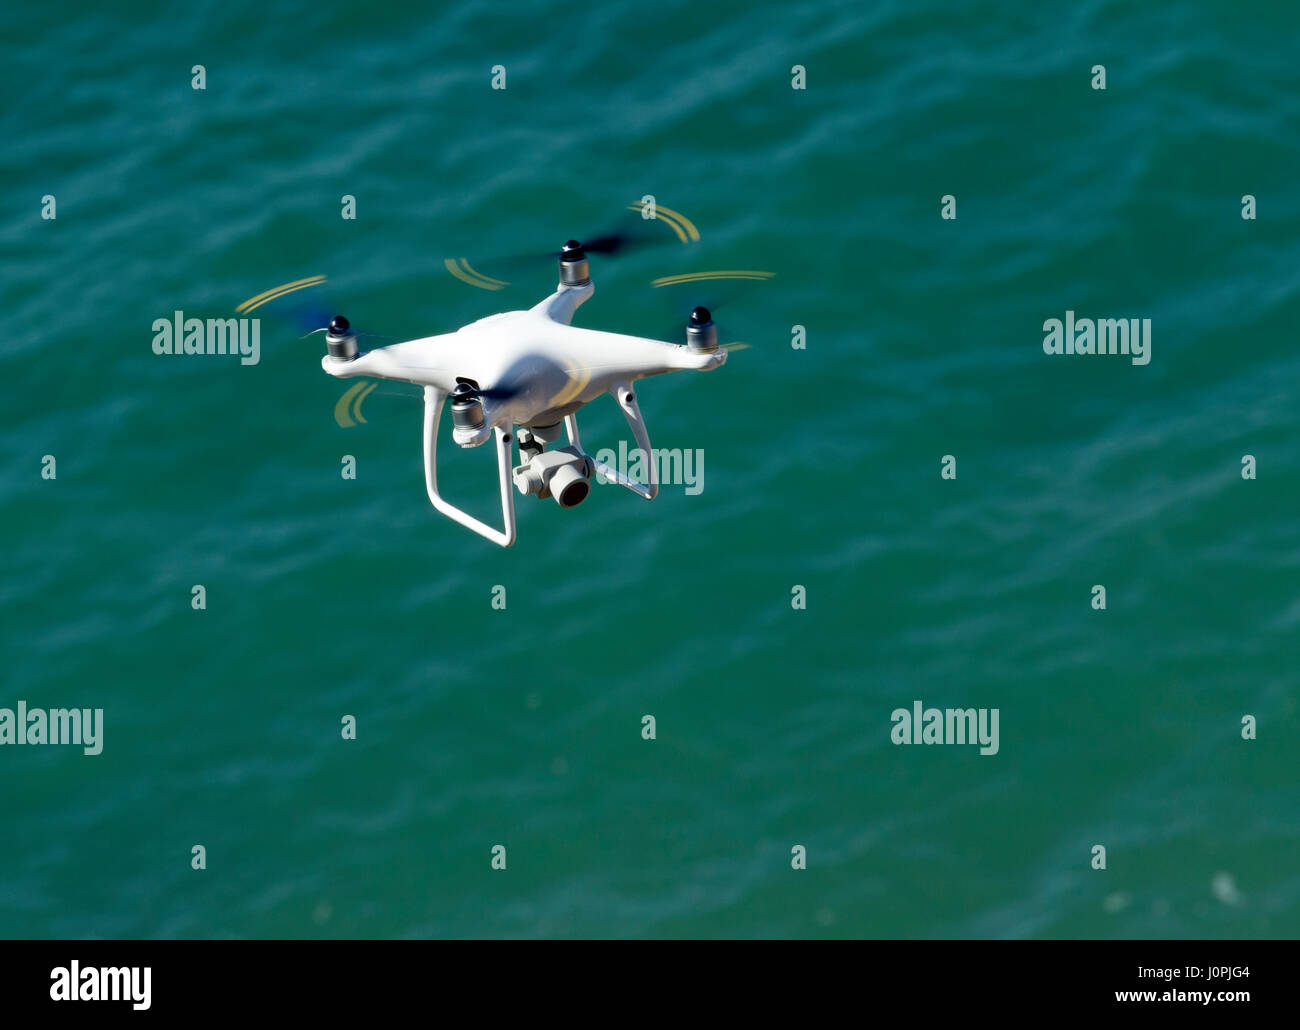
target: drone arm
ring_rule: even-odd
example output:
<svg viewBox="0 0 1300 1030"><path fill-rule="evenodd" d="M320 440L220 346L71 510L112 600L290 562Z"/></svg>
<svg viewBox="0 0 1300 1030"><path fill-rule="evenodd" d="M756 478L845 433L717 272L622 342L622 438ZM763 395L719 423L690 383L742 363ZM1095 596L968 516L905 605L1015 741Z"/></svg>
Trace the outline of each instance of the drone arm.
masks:
<svg viewBox="0 0 1300 1030"><path fill-rule="evenodd" d="M424 461L427 491L431 502L438 511L462 525L503 547L510 547L516 539L516 526L511 476L512 448L509 431L501 426L494 427L494 435L498 458L504 531L494 528L471 516L441 497L437 487L436 464L437 436L445 394L433 386L425 386Z"/></svg>
<svg viewBox="0 0 1300 1030"><path fill-rule="evenodd" d="M569 325L577 308L593 295L594 285L589 282L581 286L560 285L556 292L535 306L533 311L539 311L550 319L560 324Z"/></svg>
<svg viewBox="0 0 1300 1030"><path fill-rule="evenodd" d="M621 485L647 500L653 500L658 494L657 464L654 460L644 420L631 385L623 382L609 390L623 411L639 447L644 454L647 470L647 483L641 484L617 469L593 458L596 472L605 478ZM565 424L571 444L582 451L575 415L571 414L565 417Z"/></svg>

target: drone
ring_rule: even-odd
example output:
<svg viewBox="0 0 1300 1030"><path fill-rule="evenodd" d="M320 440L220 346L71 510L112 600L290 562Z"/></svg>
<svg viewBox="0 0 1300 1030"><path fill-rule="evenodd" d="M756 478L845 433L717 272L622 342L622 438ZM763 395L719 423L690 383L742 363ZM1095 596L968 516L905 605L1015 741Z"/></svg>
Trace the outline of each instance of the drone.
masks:
<svg viewBox="0 0 1300 1030"><path fill-rule="evenodd" d="M335 315L327 328L323 371L338 378L362 376L409 383L424 387L423 457L427 494L436 511L505 548L516 542L514 490L572 508L587 498L593 474L617 483L646 500L654 500L659 488L655 461L647 461L646 482L639 482L583 451L575 412L605 394L611 394L624 414L637 444L648 458L652 449L633 385L643 378L683 370L709 371L726 363L727 350L718 346L718 332L708 308L696 306L689 315L683 344L572 326L574 311L594 294L586 248L572 239L560 250L558 290L532 308L489 315L452 332L359 351L356 333L345 316ZM454 443L470 449L493 439L498 461L503 529L491 526L455 506L438 492L437 441L443 406L450 397ZM513 465L515 435L522 464ZM558 447L562 425L569 444Z"/></svg>

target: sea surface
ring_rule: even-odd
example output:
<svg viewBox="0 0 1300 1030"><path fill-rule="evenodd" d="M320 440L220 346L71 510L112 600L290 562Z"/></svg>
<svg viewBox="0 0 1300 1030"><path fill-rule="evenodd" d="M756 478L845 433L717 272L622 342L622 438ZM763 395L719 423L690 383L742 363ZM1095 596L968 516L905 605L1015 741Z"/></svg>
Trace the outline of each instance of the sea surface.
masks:
<svg viewBox="0 0 1300 1030"><path fill-rule="evenodd" d="M1300 10L1290 3L980 2L351 4L230 2L6 5L0 13L0 346L5 378L0 443L0 707L103 709L102 753L67 745L0 746L0 936L24 938L675 937L1294 937L1300 935L1300 536L1300 59ZM710 303L731 353L723 369L645 380L637 392L655 447L702 452L703 490L668 484L652 504L605 485L576 509L520 497L518 544L504 551L434 513L424 493L419 398L381 387L344 429L334 415L346 383L322 374L323 340L303 312L346 313L369 345L441 332L543 299L556 283L550 250L632 223L650 243L591 261L596 290L574 324L642 335L680 334L691 304ZM328 280L259 306L260 358L154 354L155 319L223 317L274 286L321 274ZM999 746L894 744L893 713L915 704L998 710ZM1150 318L1151 357L1044 353L1045 321ZM455 451L444 426L442 480L448 495L488 519L498 513L491 450ZM630 436L607 398L579 415L590 449ZM627 210L649 196L697 228L698 241ZM653 287L668 274L771 271L772 277ZM511 285L487 291L449 275L449 257Z"/></svg>

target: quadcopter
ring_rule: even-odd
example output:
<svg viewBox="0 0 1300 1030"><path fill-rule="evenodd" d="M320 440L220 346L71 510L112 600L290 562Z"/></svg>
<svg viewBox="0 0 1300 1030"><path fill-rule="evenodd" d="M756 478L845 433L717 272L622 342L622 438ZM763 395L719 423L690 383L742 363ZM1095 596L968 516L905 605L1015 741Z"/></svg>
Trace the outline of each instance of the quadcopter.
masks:
<svg viewBox="0 0 1300 1030"><path fill-rule="evenodd" d="M554 293L530 309L493 314L452 332L361 351L348 319L336 314L327 329L323 371L338 378L361 376L411 383L424 388L423 456L427 493L435 510L505 548L516 540L515 493L553 499L563 508L573 508L587 497L595 473L651 501L659 490L655 461L647 461L646 482L639 482L583 451L575 412L605 394L611 394L623 412L639 448L649 457L652 449L633 385L640 379L686 369L708 371L727 361L709 310L699 305L690 312L683 344L571 326L575 310L593 295L586 248L572 239L559 252L559 286ZM503 529L498 529L466 513L440 495L437 477L437 438L443 407L449 397L455 444L473 449L493 438L498 460ZM521 465L513 466L513 442L516 427ZM556 446L563 424L569 445Z"/></svg>

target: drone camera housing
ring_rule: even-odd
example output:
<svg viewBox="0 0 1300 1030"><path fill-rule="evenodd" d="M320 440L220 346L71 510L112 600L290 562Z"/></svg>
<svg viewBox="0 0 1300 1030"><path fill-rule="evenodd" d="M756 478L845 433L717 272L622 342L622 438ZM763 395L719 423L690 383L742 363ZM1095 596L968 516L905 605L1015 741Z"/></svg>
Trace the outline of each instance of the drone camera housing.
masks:
<svg viewBox="0 0 1300 1030"><path fill-rule="evenodd" d="M586 499L590 490L590 477L594 470L594 462L578 448L570 446L533 455L528 462L514 469L513 477L517 489L524 495L535 494L540 497L553 497L562 508L573 508Z"/></svg>
<svg viewBox="0 0 1300 1030"><path fill-rule="evenodd" d="M351 329L350 324L344 316L338 315L333 318L327 331L326 340L328 355L338 360L349 361L355 359L358 355L358 347L355 333Z"/></svg>
<svg viewBox="0 0 1300 1030"><path fill-rule="evenodd" d="M584 501L590 491L590 483L586 476L572 465L564 465L557 468L548 485L551 494L562 508L571 508Z"/></svg>

